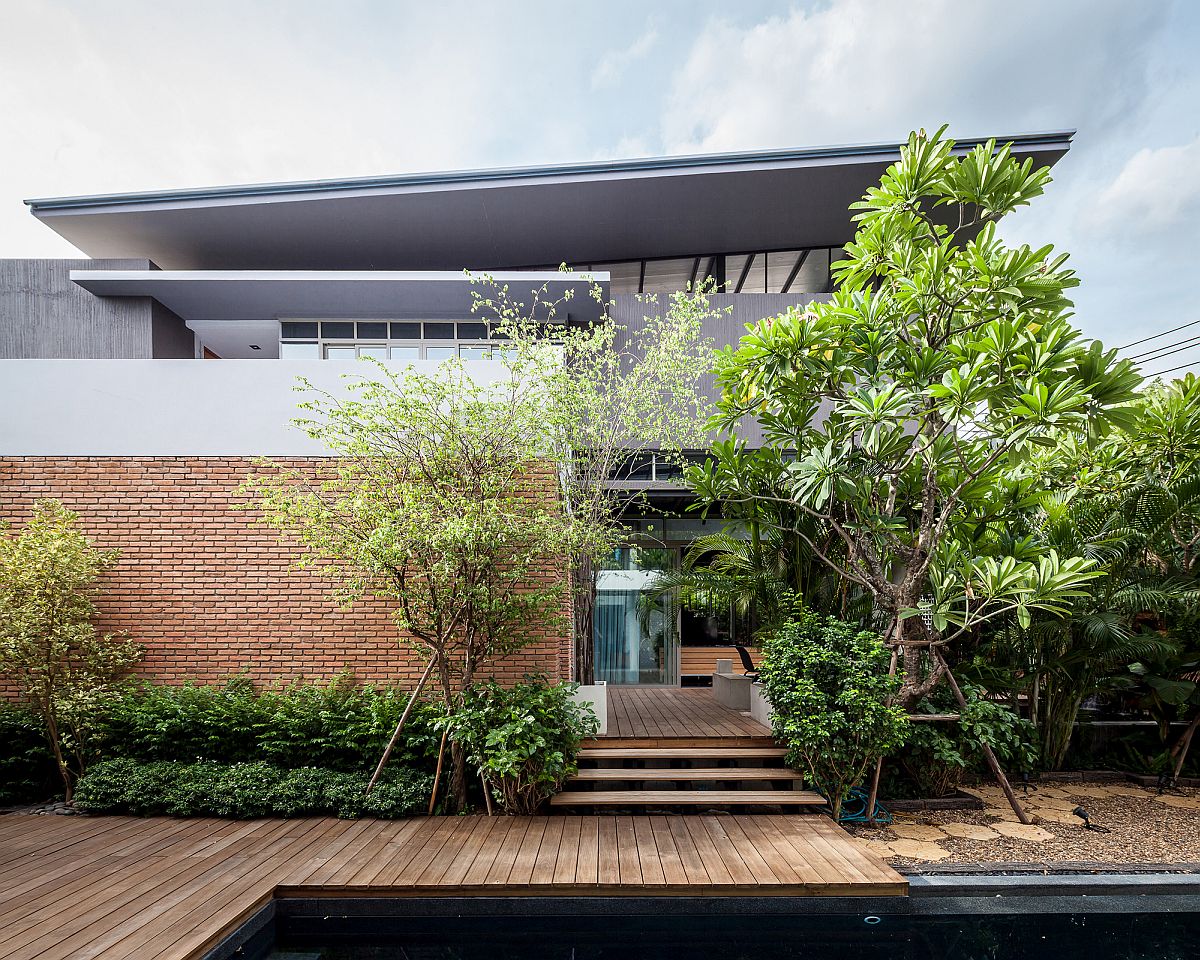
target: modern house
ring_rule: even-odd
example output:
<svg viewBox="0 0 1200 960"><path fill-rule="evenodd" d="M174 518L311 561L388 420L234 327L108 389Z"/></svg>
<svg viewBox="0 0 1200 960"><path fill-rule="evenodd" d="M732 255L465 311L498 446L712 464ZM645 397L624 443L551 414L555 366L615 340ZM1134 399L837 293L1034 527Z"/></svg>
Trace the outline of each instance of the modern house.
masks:
<svg viewBox="0 0 1200 960"><path fill-rule="evenodd" d="M853 232L848 208L899 154L894 144L33 200L30 213L93 259L0 261L0 517L20 523L37 497L56 497L80 513L99 541L122 551L102 604L107 628L125 629L148 648L144 669L161 679L214 679L244 668L257 678L319 677L348 668L366 679L404 679L420 668L396 650L394 628L383 604L333 609L320 580L291 571L289 551L237 509L236 486L260 455L308 465L328 454L292 426L297 375L333 389L346 365L329 362L370 355L390 363L434 364L457 354L487 377L498 373L463 270L492 273L518 293L548 283L557 293L599 280L611 300L613 321L636 328L650 309L638 293L668 294L711 276L722 291L714 305L732 308L704 330L719 345L737 343L746 325L831 292L830 267ZM711 528L683 515L678 476L649 452L618 482L647 490L649 508L628 518L630 540L602 577L595 643L598 678L614 684L678 684L691 673L710 673L712 657L738 638L730 618L688 608L649 621L639 616L638 598L657 570L675 563L691 539ZM545 636L502 668L515 677L534 668L564 678L571 668L569 637ZM1070 148L1069 132L1013 137L1015 154L1052 165ZM576 296L569 319L593 319L597 307L587 296Z"/></svg>

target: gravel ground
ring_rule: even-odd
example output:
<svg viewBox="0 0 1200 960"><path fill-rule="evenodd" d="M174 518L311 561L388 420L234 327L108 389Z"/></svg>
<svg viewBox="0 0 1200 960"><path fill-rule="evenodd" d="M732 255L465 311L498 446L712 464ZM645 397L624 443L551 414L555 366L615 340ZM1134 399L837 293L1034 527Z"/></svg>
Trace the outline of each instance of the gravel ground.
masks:
<svg viewBox="0 0 1200 960"><path fill-rule="evenodd" d="M852 836L895 866L940 863L1033 863L1044 864L1090 862L1120 864L1155 863L1200 863L1200 790L1182 789L1158 795L1155 790L1126 784L1084 782L1052 782L1018 795L1035 822L1033 828L1020 824L998 787L986 786L969 789L984 799L984 811L949 811L897 814L891 827L881 828L858 824L847 826ZM1108 832L1088 831L1071 810L1082 805L1093 824L1107 828Z"/></svg>

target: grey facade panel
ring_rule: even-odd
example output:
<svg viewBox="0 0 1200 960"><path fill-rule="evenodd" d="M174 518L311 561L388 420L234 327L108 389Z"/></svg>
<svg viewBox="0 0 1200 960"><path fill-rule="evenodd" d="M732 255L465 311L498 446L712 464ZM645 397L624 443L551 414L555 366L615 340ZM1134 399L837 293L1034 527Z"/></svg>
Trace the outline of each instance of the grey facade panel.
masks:
<svg viewBox="0 0 1200 960"><path fill-rule="evenodd" d="M196 355L196 336L186 325L185 321L171 310L153 299L151 303L152 339L152 355L154 359L194 359Z"/></svg>
<svg viewBox="0 0 1200 960"><path fill-rule="evenodd" d="M828 298L828 294L766 294L724 294L710 296L710 303L717 315L705 319L702 325L702 336L713 341L715 349L738 344L746 331L746 326L783 313L790 307ZM641 299L635 295L619 295L612 298L612 319L633 334L644 329L647 317L660 316L669 305L669 297L660 296L655 303ZM744 418L737 435L753 445L762 443L762 433L755 421ZM711 399L717 400L719 393L712 373L705 373L701 379L701 386Z"/></svg>
<svg viewBox="0 0 1200 960"><path fill-rule="evenodd" d="M151 300L147 298L100 298L84 290L69 279L71 269L149 269L153 266L146 260L0 259L0 358L147 359L154 356Z"/></svg>

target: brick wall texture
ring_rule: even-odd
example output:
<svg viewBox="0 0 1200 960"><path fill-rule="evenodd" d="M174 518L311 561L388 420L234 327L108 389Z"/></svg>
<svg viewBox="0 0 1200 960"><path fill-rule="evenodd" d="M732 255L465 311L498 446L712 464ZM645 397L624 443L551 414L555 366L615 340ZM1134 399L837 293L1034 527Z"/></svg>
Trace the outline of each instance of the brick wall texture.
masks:
<svg viewBox="0 0 1200 960"><path fill-rule="evenodd" d="M0 458L0 517L15 525L26 521L35 500L52 496L80 515L83 526L99 546L119 549L120 557L103 582L100 629L126 631L146 649L139 673L158 682L212 682L245 670L255 681L322 680L348 669L363 681L414 683L426 661L413 647L399 643L390 603L374 600L343 611L329 600L331 584L314 573L295 569L296 547L281 541L274 531L252 524L253 514L236 508L238 485L254 468L247 458ZM570 643L566 625L531 630L537 637L530 646L490 665L484 674L511 681L533 671L564 679L569 673ZM286 460L287 466L318 471L321 459Z"/></svg>

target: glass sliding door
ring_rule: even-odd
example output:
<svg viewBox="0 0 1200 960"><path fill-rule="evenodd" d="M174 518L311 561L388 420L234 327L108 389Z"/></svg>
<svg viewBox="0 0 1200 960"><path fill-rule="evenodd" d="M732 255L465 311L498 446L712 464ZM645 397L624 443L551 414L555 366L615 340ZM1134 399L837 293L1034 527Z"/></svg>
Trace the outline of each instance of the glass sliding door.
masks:
<svg viewBox="0 0 1200 960"><path fill-rule="evenodd" d="M669 599L651 600L648 588L659 573L674 567L678 555L673 548L618 548L605 569L599 571L597 581L597 601L594 620L594 662L596 679L617 685L678 683L678 641L675 606Z"/></svg>

